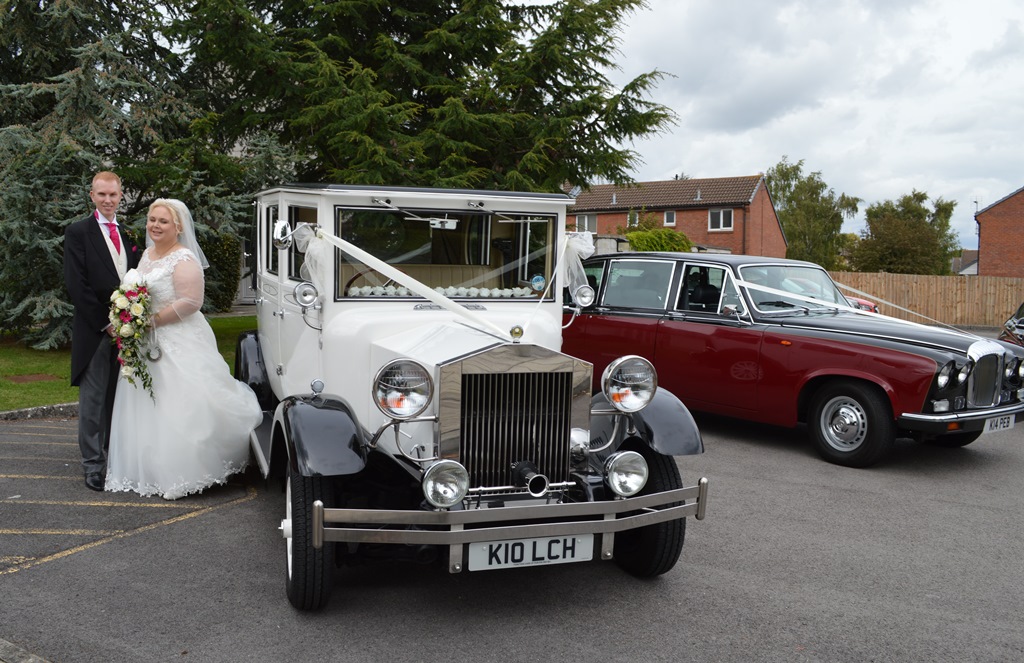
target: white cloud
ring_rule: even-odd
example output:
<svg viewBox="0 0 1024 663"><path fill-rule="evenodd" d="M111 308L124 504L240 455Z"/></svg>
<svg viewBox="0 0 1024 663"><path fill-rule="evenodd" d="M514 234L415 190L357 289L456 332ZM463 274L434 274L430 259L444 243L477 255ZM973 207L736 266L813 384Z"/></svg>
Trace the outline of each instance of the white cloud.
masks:
<svg viewBox="0 0 1024 663"><path fill-rule="evenodd" d="M1021 148L1020 127L1024 125L1024 86L1019 83L1024 64L1024 4L1009 0L980 0L971 4L956 0L845 0L796 0L783 4L753 0L648 0L649 8L630 16L621 33L621 70L612 77L620 82L655 68L670 74L655 92L654 99L676 110L680 123L666 134L633 145L646 163L634 176L639 180L667 179L680 172L697 177L748 175L767 170L787 154L792 162L803 158L806 172L820 171L825 182L836 191L863 198L863 207L917 190L958 203L952 222L965 248L977 248L974 212L1024 187L1024 152ZM845 228L856 233L863 227L863 215Z"/></svg>

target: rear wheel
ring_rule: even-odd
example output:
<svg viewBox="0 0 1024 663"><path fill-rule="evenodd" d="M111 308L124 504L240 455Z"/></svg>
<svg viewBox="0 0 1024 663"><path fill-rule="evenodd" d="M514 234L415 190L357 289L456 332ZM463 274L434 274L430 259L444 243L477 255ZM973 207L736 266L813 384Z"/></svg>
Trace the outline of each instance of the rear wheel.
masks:
<svg viewBox="0 0 1024 663"><path fill-rule="evenodd" d="M685 518L680 518L615 534L614 558L621 568L632 575L639 577L652 577L663 574L671 570L680 557L685 535ZM663 492L683 487L678 468L674 459L651 450L645 446L636 450L643 455L649 466L649 479L639 495Z"/></svg>
<svg viewBox="0 0 1024 663"><path fill-rule="evenodd" d="M826 385L816 394L811 404L808 426L813 440L821 456L829 462L851 467L866 467L875 463L889 452L895 440L896 429L889 402L882 391L873 385L850 380L839 380Z"/></svg>
<svg viewBox="0 0 1024 663"><path fill-rule="evenodd" d="M326 541L318 551L312 544L312 506L314 501L321 500L325 506L331 506L329 481L321 477L304 477L294 470L289 469L285 487L286 512L282 527L286 542L286 554L287 572L286 584L288 600L296 608L302 610L315 610L324 606L330 597L333 586L334 560L335 545Z"/></svg>

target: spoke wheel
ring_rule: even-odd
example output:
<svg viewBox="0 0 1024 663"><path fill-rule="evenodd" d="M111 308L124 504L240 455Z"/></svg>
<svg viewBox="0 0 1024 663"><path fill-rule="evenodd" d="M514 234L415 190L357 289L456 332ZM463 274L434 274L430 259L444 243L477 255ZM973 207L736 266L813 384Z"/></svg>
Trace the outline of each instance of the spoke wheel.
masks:
<svg viewBox="0 0 1024 663"><path fill-rule="evenodd" d="M822 388L814 398L808 422L811 435L821 456L830 462L851 467L865 467L875 463L891 449L895 439L896 429L888 400L880 390L873 385L849 380L843 380L831 383Z"/></svg>
<svg viewBox="0 0 1024 663"><path fill-rule="evenodd" d="M335 545L326 541L319 551L312 546L312 503L319 499L328 507L332 504L329 498L330 489L328 481L320 477L305 477L290 469L285 488L285 518L282 522L282 532L286 541L286 586L288 599L295 608L302 610L315 610L324 606L330 597L333 586Z"/></svg>

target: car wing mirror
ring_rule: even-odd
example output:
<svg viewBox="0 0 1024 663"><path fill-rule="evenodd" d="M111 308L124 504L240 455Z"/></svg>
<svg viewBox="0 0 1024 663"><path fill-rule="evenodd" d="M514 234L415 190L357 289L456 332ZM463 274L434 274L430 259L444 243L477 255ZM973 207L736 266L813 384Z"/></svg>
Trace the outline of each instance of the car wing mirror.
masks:
<svg viewBox="0 0 1024 663"><path fill-rule="evenodd" d="M272 242L275 249L282 250L290 248L293 240L292 236L293 232L286 220L280 219L274 225L272 235Z"/></svg>

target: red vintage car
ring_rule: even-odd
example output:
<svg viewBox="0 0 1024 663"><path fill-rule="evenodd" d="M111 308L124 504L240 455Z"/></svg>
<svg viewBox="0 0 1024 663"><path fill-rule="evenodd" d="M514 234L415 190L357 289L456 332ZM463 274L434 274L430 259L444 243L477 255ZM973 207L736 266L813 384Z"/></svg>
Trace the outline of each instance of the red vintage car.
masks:
<svg viewBox="0 0 1024 663"><path fill-rule="evenodd" d="M566 307L563 350L594 364L594 377L625 351L649 358L657 368L659 384L679 397L690 409L789 427L805 423L821 457L837 464L860 467L875 463L889 451L898 435L945 447L966 446L984 433L1009 429L1024 418L1024 347L959 332L906 322L853 308L823 268L813 263L751 256L678 253L621 253L597 256L583 262L586 277L597 293L591 303Z"/></svg>

